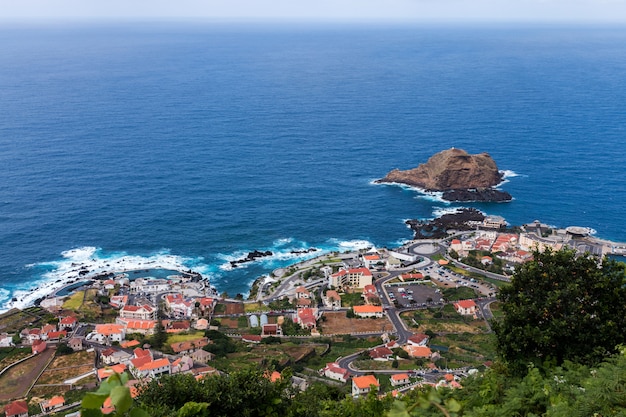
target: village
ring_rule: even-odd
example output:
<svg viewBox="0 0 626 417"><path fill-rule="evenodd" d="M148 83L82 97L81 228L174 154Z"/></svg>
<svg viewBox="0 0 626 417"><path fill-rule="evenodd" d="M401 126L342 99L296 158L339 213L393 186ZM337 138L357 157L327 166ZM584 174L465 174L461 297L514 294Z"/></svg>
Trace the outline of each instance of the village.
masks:
<svg viewBox="0 0 626 417"><path fill-rule="evenodd" d="M7 417L51 414L77 416L81 393L91 390L113 373L129 373L131 393L137 395L136 385L165 374L188 373L199 379L225 371L224 363L250 363L265 367L269 379L281 378L280 369L288 365L294 367L293 385L305 390L310 379L346 384L354 398L367 394L371 389L398 394L419 384L459 388L459 380L489 365L494 353L484 349L490 334L489 320L499 313L495 299L498 287L506 284L517 265L532 259L532 251L568 247L591 253L605 254L607 243L592 239L587 228L554 229L535 221L518 229L506 229L504 219L490 216L470 231L450 231L447 239L411 241L396 249L372 248L353 252L325 254L276 271L256 281L247 300L218 295L208 284L180 276L158 279L145 276L132 279L124 273L74 289L69 295L53 295L25 310L14 309L0 316L0 402ZM105 402L102 412L112 412L113 408Z"/></svg>

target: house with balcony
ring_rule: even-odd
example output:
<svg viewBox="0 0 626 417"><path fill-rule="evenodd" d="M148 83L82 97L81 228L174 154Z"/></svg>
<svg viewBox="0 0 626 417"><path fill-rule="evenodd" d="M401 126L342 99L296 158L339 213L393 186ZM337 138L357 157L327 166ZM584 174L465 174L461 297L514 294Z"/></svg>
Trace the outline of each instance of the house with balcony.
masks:
<svg viewBox="0 0 626 417"><path fill-rule="evenodd" d="M343 269L331 275L329 279L329 286L333 288L363 288L367 285L371 285L373 280L373 276L371 272L368 268L363 267L359 268L355 268Z"/></svg>
<svg viewBox="0 0 626 417"><path fill-rule="evenodd" d="M153 307L149 305L145 304L140 306L126 305L120 309L119 316L122 319L149 320L155 320L157 315L157 310Z"/></svg>
<svg viewBox="0 0 626 417"><path fill-rule="evenodd" d="M332 290L327 290L325 295L322 299L323 304L328 308L330 308L334 310L337 310L341 308L341 298L337 292L338 291Z"/></svg>

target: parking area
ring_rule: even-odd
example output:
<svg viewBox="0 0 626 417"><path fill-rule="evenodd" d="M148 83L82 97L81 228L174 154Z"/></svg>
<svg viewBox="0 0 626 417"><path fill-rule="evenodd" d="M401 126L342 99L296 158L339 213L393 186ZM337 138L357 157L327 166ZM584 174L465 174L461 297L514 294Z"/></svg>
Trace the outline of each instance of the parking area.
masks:
<svg viewBox="0 0 626 417"><path fill-rule="evenodd" d="M486 294L494 290L489 289L485 286L478 283L476 279L472 278L471 279L461 274L456 273L453 271L444 267L430 266L423 270L423 275L429 275L433 281L437 281L442 287L453 287L466 286L474 289L484 294Z"/></svg>
<svg viewBox="0 0 626 417"><path fill-rule="evenodd" d="M403 283L397 283L384 285L391 302L396 303L400 307L410 307L425 306L435 304L441 301L441 297L440 290L433 284L429 282L425 283L418 283L407 282Z"/></svg>

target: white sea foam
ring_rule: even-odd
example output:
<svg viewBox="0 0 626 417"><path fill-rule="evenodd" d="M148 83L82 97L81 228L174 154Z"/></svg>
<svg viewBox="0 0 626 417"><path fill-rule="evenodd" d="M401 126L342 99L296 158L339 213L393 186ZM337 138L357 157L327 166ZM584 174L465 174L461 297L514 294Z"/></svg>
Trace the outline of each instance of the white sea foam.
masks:
<svg viewBox="0 0 626 417"><path fill-rule="evenodd" d="M283 238L281 239L277 239L277 240L273 242L273 246L277 247L279 246L283 246L291 243L294 242L294 238Z"/></svg>
<svg viewBox="0 0 626 417"><path fill-rule="evenodd" d="M497 184L496 188L498 188L503 185L510 182L510 178L520 177L524 177L526 175L519 174L511 170L501 170L500 172L502 175L502 181L498 184Z"/></svg>
<svg viewBox="0 0 626 417"><path fill-rule="evenodd" d="M339 251L349 251L365 249L373 247L373 243L366 240L359 239L355 240L342 241L335 239L329 239L329 242L334 244Z"/></svg>
<svg viewBox="0 0 626 417"><path fill-rule="evenodd" d="M522 176L522 175L515 172L511 170L504 170L500 171L505 179L507 178L511 178L515 177Z"/></svg>
<svg viewBox="0 0 626 417"><path fill-rule="evenodd" d="M69 283L89 279L104 273L120 273L131 271L149 269L158 269L178 271L182 272L192 269L189 264L195 259L172 255L168 251L164 250L149 256L129 255L125 253L115 253L103 254L97 247L82 247L62 252L62 260L31 265L32 267L41 266L51 269L41 275L39 279L14 291L12 295L13 300L2 304L1 310L6 310L12 308L24 308L31 305L38 299L48 296Z"/></svg>
<svg viewBox="0 0 626 417"><path fill-rule="evenodd" d="M455 214L459 212L463 208L461 207L438 207L434 206L432 214L434 216L431 218L437 218L442 216L446 214Z"/></svg>
<svg viewBox="0 0 626 417"><path fill-rule="evenodd" d="M273 241L273 247L257 249L263 252L269 250L273 255L260 257L248 262L238 263L235 266L230 262L244 259L253 250L239 250L229 254L217 254L218 258L224 262L218 266L220 271L231 271L235 269L239 269L246 268L251 265L260 264L271 266L275 263L279 263L291 260L303 260L315 257L325 253L321 248L314 248L318 250L307 252L312 247L305 242L299 241L293 238L286 238Z"/></svg>

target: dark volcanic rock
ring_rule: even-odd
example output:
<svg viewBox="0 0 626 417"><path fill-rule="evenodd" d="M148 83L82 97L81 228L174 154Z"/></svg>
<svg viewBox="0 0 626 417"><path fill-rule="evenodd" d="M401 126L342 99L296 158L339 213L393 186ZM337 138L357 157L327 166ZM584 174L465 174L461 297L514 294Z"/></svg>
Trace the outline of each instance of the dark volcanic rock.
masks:
<svg viewBox="0 0 626 417"><path fill-rule="evenodd" d="M451 148L434 155L424 164L412 169L404 171L396 169L390 172L383 178L375 182L382 183L399 183L422 188L428 191L444 191L443 198L450 201L508 201L513 198L507 193L494 189L502 180L503 175L491 157L486 153L471 155L460 149Z"/></svg>
<svg viewBox="0 0 626 417"><path fill-rule="evenodd" d="M468 202L507 202L512 200L512 196L507 192L506 192L491 188L485 189L466 189L444 191L442 198L449 201Z"/></svg>
<svg viewBox="0 0 626 417"><path fill-rule="evenodd" d="M251 262L259 258L271 256L274 254L270 251L261 251L255 250L253 251L248 253L246 257L234 261L230 261L231 267L237 267L239 263L240 264L248 262Z"/></svg>
<svg viewBox="0 0 626 417"><path fill-rule="evenodd" d="M481 222L485 218L484 214L477 210L472 208L461 208L455 213L445 214L438 218L426 221L418 220L407 220L405 223L415 232L414 239L439 239L447 237L448 230L472 230L473 226L468 222Z"/></svg>

